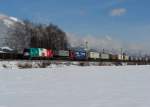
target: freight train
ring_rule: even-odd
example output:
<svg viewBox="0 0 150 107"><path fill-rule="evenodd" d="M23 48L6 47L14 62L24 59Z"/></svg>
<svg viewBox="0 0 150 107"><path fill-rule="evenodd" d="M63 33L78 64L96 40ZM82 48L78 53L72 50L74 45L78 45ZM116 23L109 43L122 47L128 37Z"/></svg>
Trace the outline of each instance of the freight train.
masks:
<svg viewBox="0 0 150 107"><path fill-rule="evenodd" d="M138 61L136 62L141 61L146 62L150 61L150 57L148 56L141 57L133 56L126 55L125 53L119 54L113 54L101 52L94 51L92 50L88 50L88 51L84 49L80 48L78 48L67 50L55 50L40 48L27 48L29 49L24 49L23 53L22 54L23 58L30 59L47 59L51 60L49 59L62 60L67 60L84 61L117 61L115 62L120 61L125 61L123 62L130 61Z"/></svg>
<svg viewBox="0 0 150 107"><path fill-rule="evenodd" d="M41 60L62 60L79 61L112 61L116 62L120 61L127 62L129 61L134 62L150 62L150 57L148 56L143 57L129 56L124 53L120 54L113 54L101 52L94 51L92 50L88 50L88 51L84 49L80 48L76 48L68 50L56 50L41 48L27 48L23 50L23 52L18 54L16 51L8 49L9 48L5 48L1 49L0 47L0 59L15 59L22 60L20 59L32 60L36 60L34 59Z"/></svg>

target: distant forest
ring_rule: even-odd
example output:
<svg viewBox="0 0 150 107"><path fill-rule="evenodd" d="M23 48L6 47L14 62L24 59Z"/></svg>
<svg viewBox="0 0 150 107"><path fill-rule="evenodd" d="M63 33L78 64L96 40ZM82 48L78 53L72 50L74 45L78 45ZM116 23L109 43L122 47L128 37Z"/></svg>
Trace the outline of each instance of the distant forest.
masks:
<svg viewBox="0 0 150 107"><path fill-rule="evenodd" d="M10 37L12 38L8 39L7 43L12 43L8 45L10 45L16 47L20 50L23 50L21 49L31 47L34 48L47 48L55 50L61 50L66 49L68 45L68 41L67 38L66 33L57 26L53 24L46 25L44 24L40 24L34 23L28 20L24 20L23 23L19 23L19 22L15 24L15 26L11 32L8 33L12 36ZM10 41L12 42L9 42Z"/></svg>

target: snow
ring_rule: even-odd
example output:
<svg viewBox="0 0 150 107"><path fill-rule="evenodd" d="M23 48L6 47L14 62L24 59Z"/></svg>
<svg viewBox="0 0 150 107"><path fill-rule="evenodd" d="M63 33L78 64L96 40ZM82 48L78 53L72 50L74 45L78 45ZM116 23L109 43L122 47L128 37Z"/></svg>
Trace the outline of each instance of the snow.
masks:
<svg viewBox="0 0 150 107"><path fill-rule="evenodd" d="M2 49L12 50L14 49L10 49L12 48L5 46L7 47L0 47Z"/></svg>
<svg viewBox="0 0 150 107"><path fill-rule="evenodd" d="M20 24L25 24L23 22L15 17L9 16L2 14L0 14L0 21L1 21L9 28L10 28L17 22L22 23Z"/></svg>
<svg viewBox="0 0 150 107"><path fill-rule="evenodd" d="M17 18L13 17L9 17L10 19L16 22L20 22L19 21Z"/></svg>
<svg viewBox="0 0 150 107"><path fill-rule="evenodd" d="M5 19L10 20L15 22L19 22L19 20L15 17L9 16L2 14L0 14L0 19L4 20Z"/></svg>
<svg viewBox="0 0 150 107"><path fill-rule="evenodd" d="M118 67L114 66L107 67L107 66L103 67L95 66L84 67L74 66L61 66L59 67L54 65L49 68L41 69L40 68L36 69L0 69L0 107L150 107L150 95L149 93L150 87L149 83L150 79L150 66L147 65L143 66L122 66Z"/></svg>
<svg viewBox="0 0 150 107"><path fill-rule="evenodd" d="M7 25L8 28L12 26L13 24L14 26L14 22L8 19L3 19L4 24Z"/></svg>
<svg viewBox="0 0 150 107"><path fill-rule="evenodd" d="M13 49L9 47L5 46L6 47L0 47L0 49L5 50L13 51Z"/></svg>

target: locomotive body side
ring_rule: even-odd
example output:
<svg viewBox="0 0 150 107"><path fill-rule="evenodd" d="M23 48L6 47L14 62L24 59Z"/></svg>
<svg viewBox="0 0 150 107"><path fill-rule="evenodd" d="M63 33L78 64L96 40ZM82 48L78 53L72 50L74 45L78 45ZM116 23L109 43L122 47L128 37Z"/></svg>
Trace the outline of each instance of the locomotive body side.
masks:
<svg viewBox="0 0 150 107"><path fill-rule="evenodd" d="M24 58L33 59L47 58L52 58L53 56L53 51L51 49L37 48L26 48L25 50L24 48L23 56Z"/></svg>

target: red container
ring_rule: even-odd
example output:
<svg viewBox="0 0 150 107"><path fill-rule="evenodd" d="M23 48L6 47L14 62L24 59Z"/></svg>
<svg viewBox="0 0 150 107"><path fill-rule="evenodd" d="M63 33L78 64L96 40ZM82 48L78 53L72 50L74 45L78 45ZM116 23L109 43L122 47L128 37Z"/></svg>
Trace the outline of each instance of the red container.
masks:
<svg viewBox="0 0 150 107"><path fill-rule="evenodd" d="M53 58L53 51L51 49L47 49L47 54L45 56L48 58Z"/></svg>
<svg viewBox="0 0 150 107"><path fill-rule="evenodd" d="M69 58L70 60L74 60L75 58L74 52L73 51L69 51Z"/></svg>

